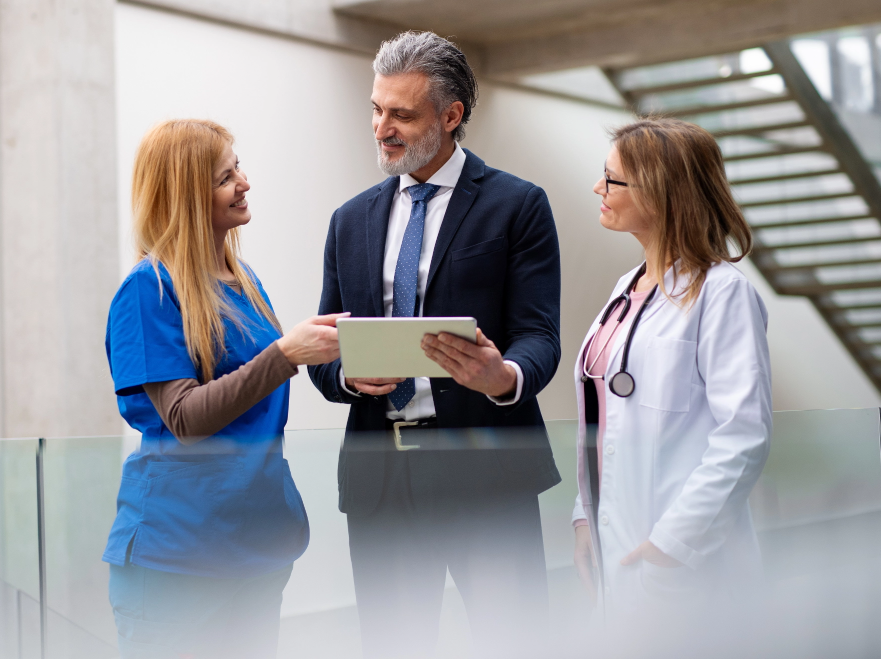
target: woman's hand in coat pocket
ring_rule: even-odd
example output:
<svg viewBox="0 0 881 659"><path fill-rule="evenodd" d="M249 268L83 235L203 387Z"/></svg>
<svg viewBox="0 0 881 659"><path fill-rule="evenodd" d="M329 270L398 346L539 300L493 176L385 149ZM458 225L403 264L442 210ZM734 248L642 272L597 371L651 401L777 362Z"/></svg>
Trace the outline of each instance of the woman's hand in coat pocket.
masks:
<svg viewBox="0 0 881 659"><path fill-rule="evenodd" d="M646 540L621 561L621 565L626 566L634 564L641 560L648 562L660 567L672 568L681 567L682 563L661 551L660 549L648 540Z"/></svg>
<svg viewBox="0 0 881 659"><path fill-rule="evenodd" d="M597 596L597 588L593 576L596 565L596 561L592 549L590 530L589 525L580 525L575 527L575 541L574 562L580 578L587 589L591 598L592 603L595 604Z"/></svg>

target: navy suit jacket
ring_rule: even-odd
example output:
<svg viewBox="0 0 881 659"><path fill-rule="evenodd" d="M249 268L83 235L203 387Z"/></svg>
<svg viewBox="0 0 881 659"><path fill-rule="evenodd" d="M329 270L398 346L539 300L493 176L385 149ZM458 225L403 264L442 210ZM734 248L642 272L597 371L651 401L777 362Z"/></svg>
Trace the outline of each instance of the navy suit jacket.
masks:
<svg viewBox="0 0 881 659"><path fill-rule="evenodd" d="M539 493L561 481L552 456L536 396L552 379L560 359L560 255L555 225L548 200L542 188L490 167L466 149L466 161L443 220L431 260L423 308L424 316L472 316L506 358L514 361L523 369L523 394L516 405L498 406L484 395L457 384L452 378L431 378L431 387L440 429L473 428L493 429L496 450L469 450L468 432L460 432L461 450L409 451L408 455L414 498L425 501L452 496L492 496L512 491ZM383 262L390 210L400 177L390 177L342 205L332 216L326 243L320 315L350 311L354 317L383 317ZM340 360L308 369L312 381L328 400L351 405L339 466L340 509L350 514L370 514L381 496L386 459L375 446L392 447L386 428L386 397L353 396L340 387Z"/></svg>

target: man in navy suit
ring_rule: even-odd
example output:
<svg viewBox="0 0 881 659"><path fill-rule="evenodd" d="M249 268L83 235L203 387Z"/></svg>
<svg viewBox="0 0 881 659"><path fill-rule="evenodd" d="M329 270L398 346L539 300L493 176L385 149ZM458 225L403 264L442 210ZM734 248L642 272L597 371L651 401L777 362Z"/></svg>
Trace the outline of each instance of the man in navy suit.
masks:
<svg viewBox="0 0 881 659"><path fill-rule="evenodd" d="M532 656L547 615L547 584L537 494L560 482L536 397L551 380L559 363L560 255L555 225L547 197L541 188L491 167L458 145L477 99L477 82L463 54L450 42L432 33L406 32L382 46L374 62L373 123L380 167L390 177L345 203L332 216L326 244L321 314L349 311L356 317L474 316L480 328L476 345L449 334L424 337L423 347L452 377L404 379L347 379L340 361L309 368L310 378L328 400L351 405L339 466L340 511L347 513L350 547L365 657L410 657L430 654L435 643L447 569L464 598L479 656Z"/></svg>

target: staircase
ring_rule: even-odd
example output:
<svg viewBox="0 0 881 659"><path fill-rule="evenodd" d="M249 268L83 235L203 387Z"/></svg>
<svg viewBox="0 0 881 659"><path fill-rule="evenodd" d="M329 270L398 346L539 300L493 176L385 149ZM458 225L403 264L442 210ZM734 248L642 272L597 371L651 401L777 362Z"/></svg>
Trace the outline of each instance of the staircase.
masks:
<svg viewBox="0 0 881 659"><path fill-rule="evenodd" d="M606 71L608 78L637 115L657 113L697 123L714 134L720 145L734 194L754 232L755 246L751 259L778 294L808 297L877 388L881 388L881 183L865 153L881 146L881 91L875 81L875 101L861 106L862 135L843 127L844 107L823 97L795 56L789 43L779 42L757 49L688 61ZM831 87L841 91L842 87L832 66ZM868 144L876 129L879 144ZM858 146L853 136L868 142Z"/></svg>

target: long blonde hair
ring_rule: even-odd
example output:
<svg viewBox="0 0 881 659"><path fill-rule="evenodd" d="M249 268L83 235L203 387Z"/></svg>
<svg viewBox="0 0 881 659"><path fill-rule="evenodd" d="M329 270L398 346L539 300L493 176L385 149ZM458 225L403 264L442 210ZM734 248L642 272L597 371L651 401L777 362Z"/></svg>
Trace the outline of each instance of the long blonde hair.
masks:
<svg viewBox="0 0 881 659"><path fill-rule="evenodd" d="M683 307L691 306L699 294L709 268L720 262L736 262L748 255L752 248L751 230L733 196L727 180L721 150L712 135L701 127L677 119L647 117L614 130L611 136L616 147L635 203L640 210L653 218L654 229L651 243L657 271L653 273L663 293L670 297L665 288L664 277L668 264L679 260L679 266L674 272L674 285L679 274L686 276L689 283L681 294ZM737 252L732 255L729 246L733 246Z"/></svg>
<svg viewBox="0 0 881 659"><path fill-rule="evenodd" d="M225 150L234 141L231 133L222 126L208 120L170 120L155 126L143 138L135 158L132 189L134 236L138 257L150 259L159 278L158 262L162 263L169 271L180 306L187 349L204 382L212 380L216 366L225 354L223 317L232 319L242 332L247 332L243 319L229 304L215 275L216 257L212 227L213 171ZM281 331L277 319L257 288L249 268L240 260L238 228L228 231L224 249L226 262L252 306Z"/></svg>

